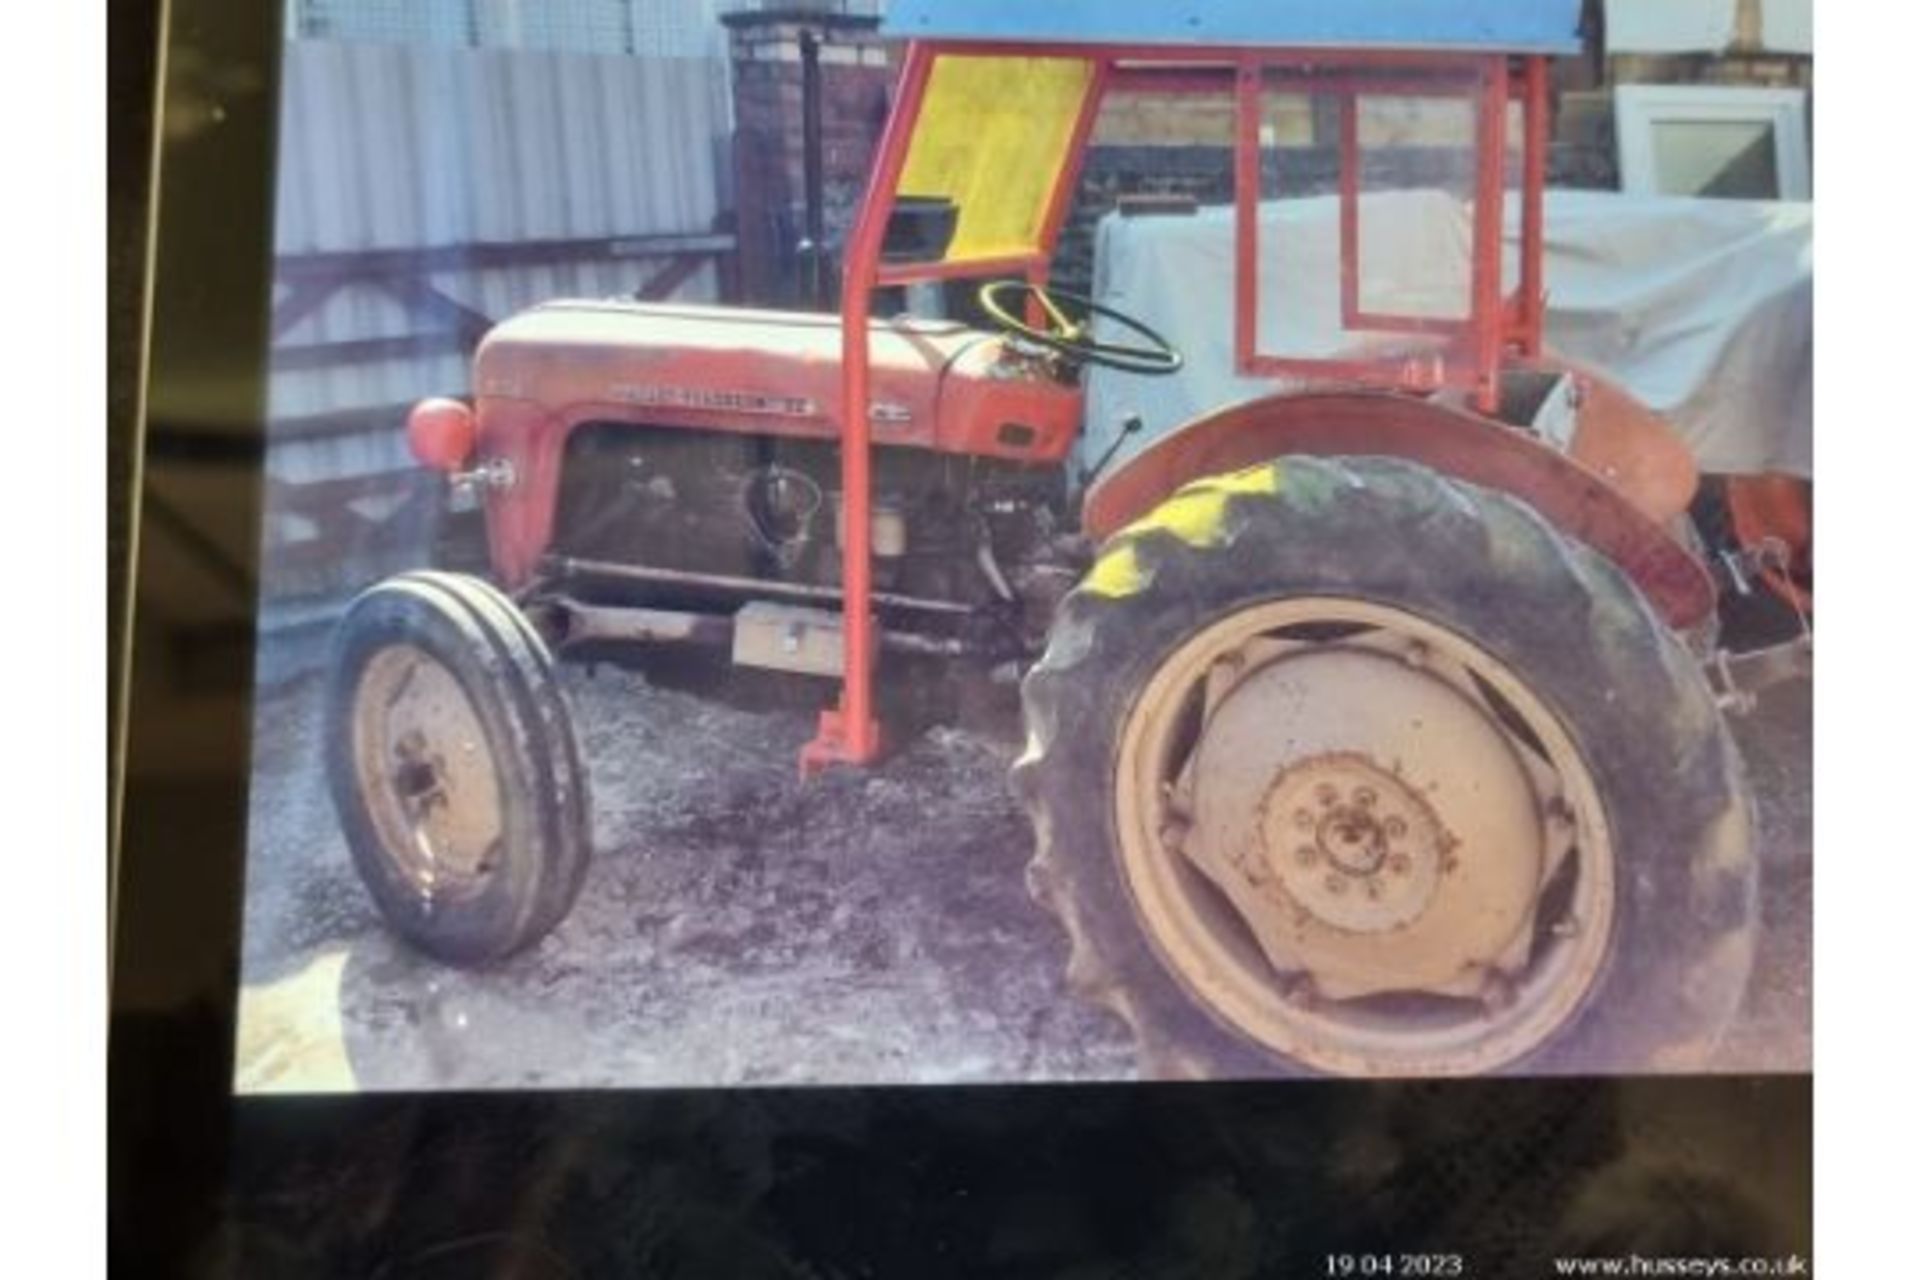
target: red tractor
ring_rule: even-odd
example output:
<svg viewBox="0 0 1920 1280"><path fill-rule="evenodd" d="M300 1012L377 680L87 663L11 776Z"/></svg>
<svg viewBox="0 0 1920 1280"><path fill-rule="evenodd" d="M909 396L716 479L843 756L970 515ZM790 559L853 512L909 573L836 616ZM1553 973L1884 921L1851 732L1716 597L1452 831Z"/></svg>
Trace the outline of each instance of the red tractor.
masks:
<svg viewBox="0 0 1920 1280"><path fill-rule="evenodd" d="M476 966L531 946L568 914L589 855L587 774L555 676L555 654L712 644L738 665L839 684L802 767L865 766L884 751L875 693L928 666L1020 669L1027 744L1014 777L1037 834L1029 888L1070 934L1069 986L1128 1020L1150 1075L1419 1074L1680 1067L1699 1062L1740 1002L1756 942L1752 802L1721 710L1750 663L1772 671L1798 657L1725 655L1714 643L1715 581L1680 529L1698 477L1669 426L1610 383L1541 349L1548 56L1577 49L1578 0L1147 3L893 0L888 27L909 42L874 173L845 247L841 314L834 316L611 301L552 302L502 322L476 354L471 402L423 402L407 424L412 451L484 511L492 579L419 571L378 584L355 600L337 636L327 729L331 786L356 864L392 928L434 958ZM1139 92L1212 94L1235 104L1235 368L1275 389L1181 426L1122 459L1075 468L1089 366L1145 377L1178 372L1183 357L1145 318L1048 288L1049 271L1102 101ZM1470 284L1459 315L1382 314L1361 296L1358 103L1409 96L1451 100L1469 123ZM1268 351L1261 316L1262 114L1272 94L1316 94L1339 121L1342 322L1388 340L1342 356ZM881 290L972 281L991 327L875 315ZM1518 269L1503 281L1501 220L1518 201Z"/></svg>

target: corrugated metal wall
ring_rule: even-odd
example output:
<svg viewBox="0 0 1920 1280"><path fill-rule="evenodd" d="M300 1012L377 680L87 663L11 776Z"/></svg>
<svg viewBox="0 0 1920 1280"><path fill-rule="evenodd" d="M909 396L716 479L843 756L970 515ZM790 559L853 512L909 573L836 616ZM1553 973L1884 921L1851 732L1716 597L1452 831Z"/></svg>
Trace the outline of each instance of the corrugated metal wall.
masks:
<svg viewBox="0 0 1920 1280"><path fill-rule="evenodd" d="M678 57L724 56L726 40L718 19L722 13L748 6L747 0L288 0L288 31L291 38L442 44Z"/></svg>
<svg viewBox="0 0 1920 1280"><path fill-rule="evenodd" d="M729 96L726 65L721 59L643 57L432 44L295 40L285 47L278 175L275 357L266 552L270 595L335 590L364 579L368 545L408 534L380 527L412 468L399 433L399 408L419 398L467 391L468 359L448 329L463 309L494 320L554 297L631 295L667 261L631 255L632 243L652 237L709 235L726 201ZM516 246L555 241L620 241L592 259L479 265L465 258L479 244L511 258ZM407 272L416 283L444 297L425 309L407 304L384 265L367 272L357 255L396 253L403 263L416 251L436 251L431 270ZM678 299L713 299L718 287L713 265L705 265L675 291ZM302 306L298 294L319 270L324 301ZM338 560L340 572L274 571L297 564L326 566ZM340 524L329 511L349 503L357 510ZM347 282L324 288L328 273L343 273Z"/></svg>
<svg viewBox="0 0 1920 1280"><path fill-rule="evenodd" d="M280 150L276 250L279 255L708 232L720 209L727 93L724 65L712 59L665 59L407 45L301 41L287 45ZM403 402L424 394L464 391L466 359L452 354L426 359L381 360L349 367L276 372L271 396L275 417L302 417ZM431 279L449 297L494 319L553 296L632 293L646 270L631 260L450 270ZM402 305L377 287L354 284L280 336L276 346L404 336L413 324ZM710 267L681 291L683 297L712 297L714 284Z"/></svg>

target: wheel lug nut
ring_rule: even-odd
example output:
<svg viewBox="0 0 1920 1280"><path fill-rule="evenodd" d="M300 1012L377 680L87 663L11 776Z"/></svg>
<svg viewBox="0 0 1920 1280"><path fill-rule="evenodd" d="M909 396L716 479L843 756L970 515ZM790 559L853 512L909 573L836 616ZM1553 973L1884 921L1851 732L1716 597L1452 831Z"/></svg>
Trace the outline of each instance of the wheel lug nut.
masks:
<svg viewBox="0 0 1920 1280"><path fill-rule="evenodd" d="M1396 838L1403 837L1407 832L1407 825L1403 819L1397 816L1390 816L1383 822L1383 829L1388 838Z"/></svg>
<svg viewBox="0 0 1920 1280"><path fill-rule="evenodd" d="M1402 876L1409 874L1411 862L1408 856L1402 853L1394 853L1386 860L1386 867L1392 874Z"/></svg>
<svg viewBox="0 0 1920 1280"><path fill-rule="evenodd" d="M1315 797L1321 805L1327 807L1333 806L1339 800L1339 793L1333 785L1328 783L1322 783L1316 788Z"/></svg>
<svg viewBox="0 0 1920 1280"><path fill-rule="evenodd" d="M1496 1016L1511 1008L1516 1001L1517 993L1513 984L1505 975L1496 971L1488 971L1479 995L1485 1011L1490 1016Z"/></svg>
<svg viewBox="0 0 1920 1280"><path fill-rule="evenodd" d="M1308 810L1303 808L1295 811L1293 819L1295 827L1302 830L1310 830L1317 824L1314 815Z"/></svg>
<svg viewBox="0 0 1920 1280"><path fill-rule="evenodd" d="M1363 809L1371 809L1377 801L1377 795L1371 788L1361 787L1354 792L1354 804Z"/></svg>
<svg viewBox="0 0 1920 1280"><path fill-rule="evenodd" d="M1286 982L1282 990L1283 998L1297 1007L1307 1010L1315 1009L1320 1003L1318 987L1311 975L1302 974Z"/></svg>
<svg viewBox="0 0 1920 1280"><path fill-rule="evenodd" d="M1319 856L1317 850L1310 846L1300 846L1295 851L1295 860L1301 867L1311 867L1317 863Z"/></svg>
<svg viewBox="0 0 1920 1280"><path fill-rule="evenodd" d="M1329 893L1337 896L1344 894L1347 888L1346 880L1338 874L1330 874L1324 881L1325 888Z"/></svg>

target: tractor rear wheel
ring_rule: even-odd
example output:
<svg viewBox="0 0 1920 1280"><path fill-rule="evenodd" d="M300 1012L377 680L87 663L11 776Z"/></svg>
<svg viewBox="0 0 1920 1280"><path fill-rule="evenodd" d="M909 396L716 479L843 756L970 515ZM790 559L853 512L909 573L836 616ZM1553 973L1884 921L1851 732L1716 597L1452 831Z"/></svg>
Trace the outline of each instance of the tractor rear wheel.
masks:
<svg viewBox="0 0 1920 1280"><path fill-rule="evenodd" d="M479 578L418 571L383 581L355 599L337 633L327 704L326 752L330 788L356 868L387 923L409 943L443 962L466 966L498 960L533 944L553 929L573 905L588 863L590 843L585 777L548 649L513 603Z"/></svg>
<svg viewBox="0 0 1920 1280"><path fill-rule="evenodd" d="M1014 773L1039 838L1028 884L1070 935L1069 984L1133 1025L1147 1075L1219 1078L1304 1070L1351 1076L1680 1069L1702 1060L1738 1006L1752 961L1756 911L1751 805L1735 750L1697 665L1618 570L1514 500L1394 459L1288 459L1192 484L1112 541L1058 615L1046 654L1022 687L1028 746Z"/></svg>

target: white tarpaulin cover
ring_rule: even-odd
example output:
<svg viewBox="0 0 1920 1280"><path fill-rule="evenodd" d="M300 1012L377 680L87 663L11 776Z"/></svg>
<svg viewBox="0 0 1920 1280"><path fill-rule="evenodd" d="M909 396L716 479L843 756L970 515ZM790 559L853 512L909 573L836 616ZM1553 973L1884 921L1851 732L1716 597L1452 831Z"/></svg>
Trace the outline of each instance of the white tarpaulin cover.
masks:
<svg viewBox="0 0 1920 1280"><path fill-rule="evenodd" d="M1783 471L1812 476L1812 204L1754 202L1553 190L1546 199L1547 344L1551 350L1606 372L1673 422L1707 472ZM1130 413L1142 416L1147 429L1128 442L1121 457L1198 415L1282 388L1282 381L1239 377L1233 362L1233 217L1225 205L1190 216L1108 217L1098 226L1094 291L1100 302L1144 319L1188 357L1182 373L1156 379L1095 368L1089 379L1087 457L1100 457ZM1338 199L1318 197L1262 205L1261 350L1274 354L1321 355L1418 344L1422 339L1345 333L1338 322ZM1470 208L1442 191L1369 193L1362 201L1362 303L1366 310L1459 315L1467 295ZM1509 201L1506 281L1510 288L1517 273L1518 202Z"/></svg>

